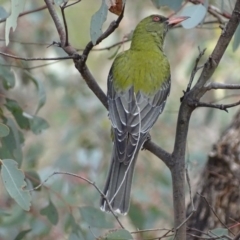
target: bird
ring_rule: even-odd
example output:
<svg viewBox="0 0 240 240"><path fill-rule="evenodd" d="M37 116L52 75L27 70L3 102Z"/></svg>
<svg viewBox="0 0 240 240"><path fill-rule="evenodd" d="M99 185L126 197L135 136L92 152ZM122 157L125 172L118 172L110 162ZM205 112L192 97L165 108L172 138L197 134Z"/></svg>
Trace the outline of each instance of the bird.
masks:
<svg viewBox="0 0 240 240"><path fill-rule="evenodd" d="M159 15L151 15L140 21L133 33L130 49L118 54L113 63L108 76L107 87L107 92L109 116L111 123L111 133L113 141L113 149L111 159L111 164L101 199L100 206L101 210L108 212L114 212L119 214L126 215L130 206L130 197L132 181L136 162L138 154L143 145L149 138L149 132L165 107L166 100L170 92L171 83L170 64L163 50L164 41L166 34L171 27L187 19L187 17L173 17L169 18Z"/></svg>

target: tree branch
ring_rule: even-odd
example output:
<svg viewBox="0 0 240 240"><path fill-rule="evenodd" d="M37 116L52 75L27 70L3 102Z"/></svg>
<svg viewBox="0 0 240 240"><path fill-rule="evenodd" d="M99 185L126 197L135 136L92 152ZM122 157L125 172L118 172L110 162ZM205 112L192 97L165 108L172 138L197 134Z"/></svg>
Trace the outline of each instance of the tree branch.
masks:
<svg viewBox="0 0 240 240"><path fill-rule="evenodd" d="M1 55L11 58L20 60L29 61L33 61L48 60L60 60L75 59L80 57L78 56L68 56L62 57L46 58L29 58L21 57L5 53L4 52L0 52L0 56Z"/></svg>
<svg viewBox="0 0 240 240"><path fill-rule="evenodd" d="M230 84L222 83L214 82L210 82L206 84L205 85L205 89L208 91L214 89L214 90L219 89L240 89L240 84Z"/></svg>
<svg viewBox="0 0 240 240"><path fill-rule="evenodd" d="M239 23L240 19L240 0L237 0L233 13L230 19L220 37L211 55L208 60L205 64L202 72L195 86L188 92L184 96L180 108L177 125L174 148L172 155L173 160L175 164L171 170L172 175L173 189L174 211L175 220L174 223L175 229L179 226L184 222L185 218L185 178L184 174L185 164L185 153L187 136L191 114L195 107L188 104L194 101L198 102L200 98L204 95L207 90L203 87L209 79L213 74L219 63ZM186 228L185 224L178 231L177 240L181 240L186 239Z"/></svg>

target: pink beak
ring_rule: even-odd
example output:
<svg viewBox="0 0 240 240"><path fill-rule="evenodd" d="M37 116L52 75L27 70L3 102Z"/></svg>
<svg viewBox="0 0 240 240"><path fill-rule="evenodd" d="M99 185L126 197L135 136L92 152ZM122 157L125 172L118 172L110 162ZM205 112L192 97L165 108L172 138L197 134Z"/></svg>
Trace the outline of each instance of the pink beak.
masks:
<svg viewBox="0 0 240 240"><path fill-rule="evenodd" d="M169 24L167 25L173 26L178 25L176 24L180 23L185 20L191 17L177 16L179 17L173 16L175 17L170 17L166 22Z"/></svg>

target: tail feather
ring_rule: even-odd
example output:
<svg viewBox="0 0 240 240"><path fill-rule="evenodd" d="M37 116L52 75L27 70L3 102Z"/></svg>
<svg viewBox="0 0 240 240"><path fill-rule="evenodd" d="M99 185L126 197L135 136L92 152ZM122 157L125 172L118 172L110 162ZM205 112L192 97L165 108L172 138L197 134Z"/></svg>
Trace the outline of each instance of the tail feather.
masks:
<svg viewBox="0 0 240 240"><path fill-rule="evenodd" d="M121 162L116 158L115 145L114 147L111 164L110 168L103 193L107 198L113 210L118 213L125 214L128 212L130 204L130 198L131 188L133 177L136 160L140 149L143 144L138 144L137 148L133 157L133 154L131 161L127 162ZM102 196L101 201L101 209L104 211L110 211L110 208L105 199Z"/></svg>

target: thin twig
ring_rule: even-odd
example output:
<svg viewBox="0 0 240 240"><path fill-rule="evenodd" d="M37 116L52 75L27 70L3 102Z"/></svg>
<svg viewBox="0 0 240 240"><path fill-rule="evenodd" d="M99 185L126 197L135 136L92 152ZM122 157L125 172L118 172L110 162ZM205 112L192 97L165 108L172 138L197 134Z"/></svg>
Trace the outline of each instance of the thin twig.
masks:
<svg viewBox="0 0 240 240"><path fill-rule="evenodd" d="M225 111L225 112L229 112L228 111L227 109L230 108L240 105L240 101L230 104L218 104L206 103L198 101L190 101L188 102L189 106L191 106L195 108L199 107L203 107L214 108Z"/></svg>
<svg viewBox="0 0 240 240"><path fill-rule="evenodd" d="M191 184L189 175L188 171L188 167L187 164L185 169L186 173L186 177L188 185L190 198L192 208L192 212L195 212L196 211L193 201L191 188Z"/></svg>
<svg viewBox="0 0 240 240"><path fill-rule="evenodd" d="M217 214L213 208L207 200L205 196L204 196L199 193L196 193L201 197L202 197L209 207L215 216L223 226L227 229L228 229L228 231L232 233L234 236L234 234L225 223L221 221L221 220L218 216Z"/></svg>
<svg viewBox="0 0 240 240"><path fill-rule="evenodd" d="M240 238L240 232L238 232L238 234L231 240L239 240Z"/></svg>
<svg viewBox="0 0 240 240"><path fill-rule="evenodd" d="M202 57L204 54L206 50L206 48L202 50L201 50L199 46L198 47L199 54L195 61L195 64L193 69L191 73L190 79L187 87L186 92L190 91L192 83L197 72L200 68L201 68L203 67L198 67L199 62Z"/></svg>
<svg viewBox="0 0 240 240"><path fill-rule="evenodd" d="M6 56L10 58L21 60L28 61L34 61L47 60L45 61L52 60L62 60L73 59L77 59L80 57L76 55L72 56L59 57L51 58L29 58L21 57L9 54L2 52L0 52L0 55Z"/></svg>
<svg viewBox="0 0 240 240"><path fill-rule="evenodd" d="M207 89L205 90L209 90L207 91L214 89L214 90L219 89L240 89L240 84L233 84L223 83L213 82L209 82L203 86Z"/></svg>
<svg viewBox="0 0 240 240"><path fill-rule="evenodd" d="M65 41L65 46L68 46L69 45L68 32L68 28L66 19L65 14L65 10L64 12L65 8L65 7L67 3L67 2L64 3L62 7L60 6L61 11L64 25L66 38Z"/></svg>
<svg viewBox="0 0 240 240"><path fill-rule="evenodd" d="M49 13L50 11L50 15L51 15L54 22L60 38L61 46L64 47L66 46L65 42L66 38L66 35L65 30L61 23L60 19L59 19L57 14L53 6L53 4L51 0L44 0L47 6Z"/></svg>
<svg viewBox="0 0 240 240"><path fill-rule="evenodd" d="M8 67L12 67L21 69L26 70L31 70L47 66L58 63L62 60L60 60L53 62L44 64L38 65L31 67L26 67L18 66L10 64L1 64L0 62L0 66Z"/></svg>
<svg viewBox="0 0 240 240"><path fill-rule="evenodd" d="M52 177L55 175L61 174L62 175L66 175L78 178L86 182L94 187L106 201L111 212L121 227L121 228L125 229L124 228L118 217L113 210L110 203L105 195L96 184L92 181L84 177L80 176L79 175L67 172L55 171L47 177L44 181L34 188L28 191L31 191L29 192L36 190L42 186Z"/></svg>

